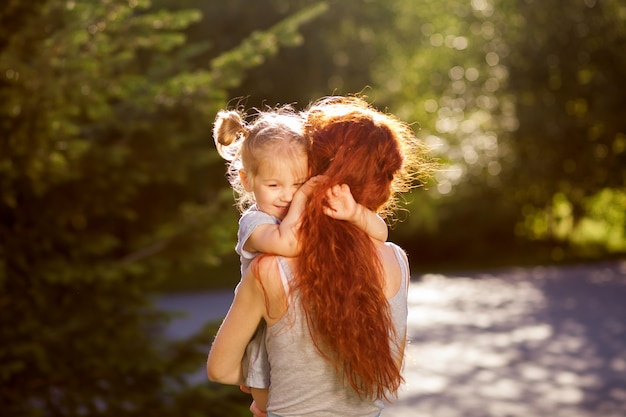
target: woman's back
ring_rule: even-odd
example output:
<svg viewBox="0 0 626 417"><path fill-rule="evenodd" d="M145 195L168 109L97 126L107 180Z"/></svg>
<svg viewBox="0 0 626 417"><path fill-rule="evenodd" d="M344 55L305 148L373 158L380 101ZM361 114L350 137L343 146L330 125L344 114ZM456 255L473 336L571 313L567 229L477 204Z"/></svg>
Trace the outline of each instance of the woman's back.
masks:
<svg viewBox="0 0 626 417"><path fill-rule="evenodd" d="M270 379L272 381L269 394L268 411L272 414L284 417L307 415L318 416L377 416L383 406L382 400L363 399L344 381L338 375L332 363L321 355L312 341L307 322L302 310L297 290L293 290L282 308L274 312L273 317L268 317L268 329L266 340L271 370ZM409 279L408 264L404 253L396 244L381 244L377 246L385 274L384 292L387 296L391 313L395 336L391 343L401 364L406 328L406 291ZM278 268L273 268L273 273L267 274L263 280L264 287L274 289L267 292L270 299L276 300L292 289L293 275L297 260L277 257ZM388 343L388 340L370 340L373 344ZM271 294L275 291L279 292L284 290L283 294ZM263 261L273 262L274 257Z"/></svg>

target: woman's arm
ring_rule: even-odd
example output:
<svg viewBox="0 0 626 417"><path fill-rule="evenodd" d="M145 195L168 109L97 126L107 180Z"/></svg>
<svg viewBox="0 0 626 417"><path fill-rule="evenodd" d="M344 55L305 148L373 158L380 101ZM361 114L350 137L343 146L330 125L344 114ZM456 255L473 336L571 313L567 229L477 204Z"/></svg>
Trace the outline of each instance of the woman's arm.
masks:
<svg viewBox="0 0 626 417"><path fill-rule="evenodd" d="M213 342L207 361L207 372L209 380L225 384L242 385L242 369L241 365L246 347L264 316L265 308L265 297L250 270L243 277L231 306Z"/></svg>

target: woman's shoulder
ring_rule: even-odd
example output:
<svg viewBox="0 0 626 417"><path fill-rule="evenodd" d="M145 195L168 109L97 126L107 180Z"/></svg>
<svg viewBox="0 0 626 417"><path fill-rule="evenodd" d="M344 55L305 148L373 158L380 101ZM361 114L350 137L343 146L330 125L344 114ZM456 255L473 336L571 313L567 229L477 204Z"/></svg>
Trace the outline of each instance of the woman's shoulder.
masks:
<svg viewBox="0 0 626 417"><path fill-rule="evenodd" d="M381 259L385 273L385 293L387 298L391 298L398 293L398 290L403 287L406 287L410 276L409 270L408 259L405 251L397 244L390 242L385 242L380 250L382 251L382 255Z"/></svg>
<svg viewBox="0 0 626 417"><path fill-rule="evenodd" d="M404 249L400 246L394 242L390 241L386 241L385 243L384 241L384 245L390 247L396 251L398 251L404 253L405 253Z"/></svg>
<svg viewBox="0 0 626 417"><path fill-rule="evenodd" d="M405 250L400 246L393 242L388 241L384 244L393 251L400 263L404 264L408 266L408 256Z"/></svg>
<svg viewBox="0 0 626 417"><path fill-rule="evenodd" d="M250 266L258 280L265 286L267 284L271 284L275 279L280 277L279 268L279 256L271 254L267 254L263 253L256 257Z"/></svg>
<svg viewBox="0 0 626 417"><path fill-rule="evenodd" d="M262 254L255 259L250 267L254 274L266 298L267 306L272 310L268 312L270 317L282 316L286 308L286 295L288 291L288 284L285 278L285 264L289 265L290 260L276 255L268 254Z"/></svg>

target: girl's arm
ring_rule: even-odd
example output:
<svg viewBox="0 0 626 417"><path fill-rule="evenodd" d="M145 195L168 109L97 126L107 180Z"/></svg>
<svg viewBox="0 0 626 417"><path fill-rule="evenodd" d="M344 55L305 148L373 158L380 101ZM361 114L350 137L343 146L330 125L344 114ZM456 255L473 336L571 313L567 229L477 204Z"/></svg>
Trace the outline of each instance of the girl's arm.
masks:
<svg viewBox="0 0 626 417"><path fill-rule="evenodd" d="M241 363L247 345L252 338L260 322L264 318L265 306L264 296L255 279L250 271L243 277L230 308L213 342L207 361L207 372L209 380L225 384L242 385L242 368Z"/></svg>
<svg viewBox="0 0 626 417"><path fill-rule="evenodd" d="M288 213L279 225L271 224L265 224L257 226L255 230L251 233L244 245L244 249L251 252L258 252L290 257L296 256L299 250L298 246L297 233L301 216L304 210L308 198L314 187L322 177L317 176L311 178L305 183L295 192L290 205Z"/></svg>
<svg viewBox="0 0 626 417"><path fill-rule="evenodd" d="M326 196L328 205L325 209L325 214L336 219L349 221L364 231L371 237L384 243L388 237L388 229L384 220L374 212L357 203L354 199L347 184L341 184L329 188Z"/></svg>

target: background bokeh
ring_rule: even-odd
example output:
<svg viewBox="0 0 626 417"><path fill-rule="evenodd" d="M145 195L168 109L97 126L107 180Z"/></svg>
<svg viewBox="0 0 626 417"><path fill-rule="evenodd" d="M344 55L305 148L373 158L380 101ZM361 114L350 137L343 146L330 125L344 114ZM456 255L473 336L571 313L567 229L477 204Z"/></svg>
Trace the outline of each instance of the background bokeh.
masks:
<svg viewBox="0 0 626 417"><path fill-rule="evenodd" d="M7 416L141 415L188 416L235 415L246 410L247 398L233 389L189 382L185 376L203 362L215 327L210 326L192 337L175 343L160 336L169 315L152 308L152 296L169 291L232 288L239 278L234 248L238 215L222 161L214 149L211 130L216 111L227 107L258 108L289 103L300 109L323 95L364 94L372 104L410 122L441 165L431 183L406 195L401 209L391 221L390 238L407 249L415 273L519 265L578 263L624 257L626 245L626 6L620 0L577 0L568 2L528 0L259 0L255 1L123 0L5 0L0 8L0 220L0 403Z"/></svg>

